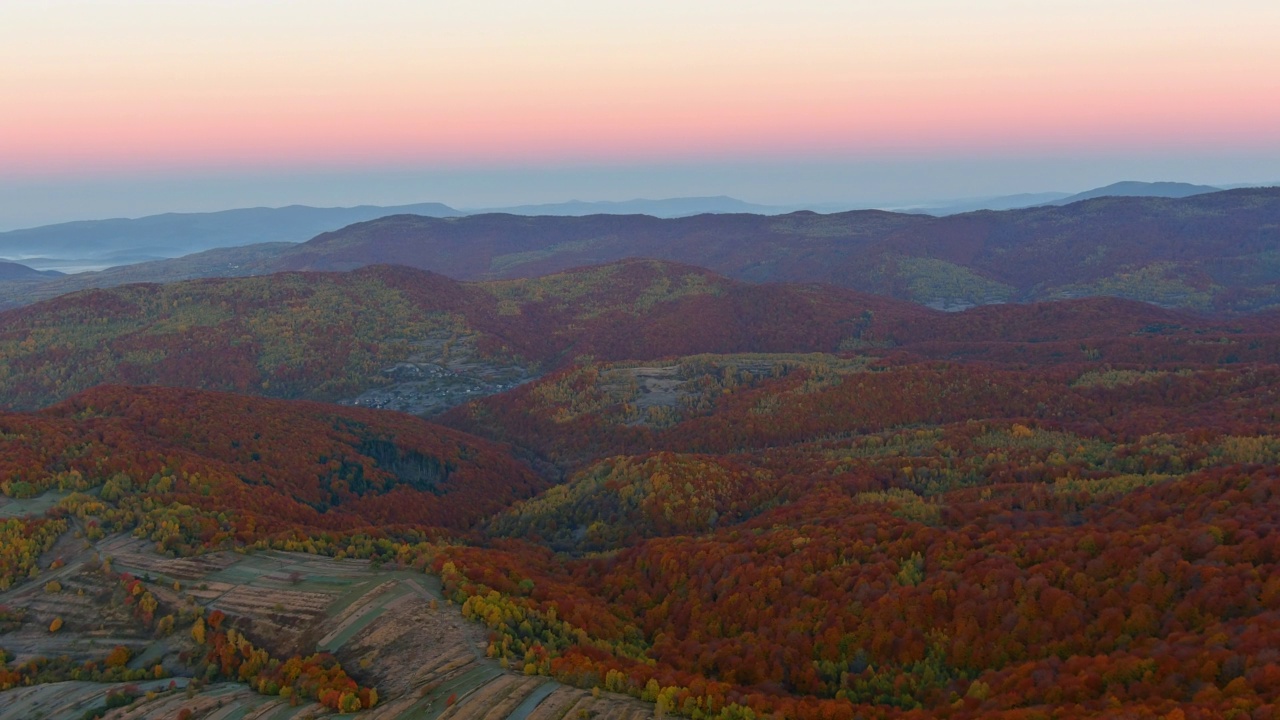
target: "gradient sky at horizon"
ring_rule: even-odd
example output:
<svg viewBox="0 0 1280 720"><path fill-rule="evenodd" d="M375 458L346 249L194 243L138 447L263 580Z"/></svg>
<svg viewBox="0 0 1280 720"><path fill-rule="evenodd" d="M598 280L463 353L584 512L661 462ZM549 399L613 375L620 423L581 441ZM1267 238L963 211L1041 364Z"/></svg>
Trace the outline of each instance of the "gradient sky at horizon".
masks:
<svg viewBox="0 0 1280 720"><path fill-rule="evenodd" d="M0 228L60 219L253 205L445 202L464 207L562 200L728 194L759 202L893 202L1051 190L1070 191L1122 179L1227 183L1280 181L1280 4L1270 0L898 0L891 2L664 0L636 3L571 0L475 0L465 3L412 0L150 0L44 0L0 5Z"/></svg>

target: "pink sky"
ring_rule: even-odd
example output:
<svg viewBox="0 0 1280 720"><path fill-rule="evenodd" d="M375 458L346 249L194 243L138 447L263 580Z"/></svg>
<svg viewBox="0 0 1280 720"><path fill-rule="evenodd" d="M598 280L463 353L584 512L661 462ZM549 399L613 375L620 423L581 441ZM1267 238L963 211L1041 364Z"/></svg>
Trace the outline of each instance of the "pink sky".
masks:
<svg viewBox="0 0 1280 720"><path fill-rule="evenodd" d="M609 3L482 1L442 10L424 2L141 2L51 2L5 3L0 12L0 172L17 176L149 170L411 165L677 161L735 158L1045 154L1116 150L1230 152L1280 148L1280 3L1253 1L1011 0L863 2L657 2L611 11Z"/></svg>
<svg viewBox="0 0 1280 720"><path fill-rule="evenodd" d="M1079 191L1121 180L1171 180L1211 184L1280 183L1280 1L1256 0L655 0L636 4L604 0L0 0L0 230L66 220L264 205L387 205L435 200L466 208L582 199L730 195L759 203L899 207L959 198L1046 191Z"/></svg>

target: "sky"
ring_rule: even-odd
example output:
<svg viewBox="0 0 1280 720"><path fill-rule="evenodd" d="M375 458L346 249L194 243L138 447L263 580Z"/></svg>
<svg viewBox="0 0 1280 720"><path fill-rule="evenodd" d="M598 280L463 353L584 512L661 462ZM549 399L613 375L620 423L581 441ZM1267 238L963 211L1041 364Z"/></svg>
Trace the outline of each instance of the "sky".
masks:
<svg viewBox="0 0 1280 720"><path fill-rule="evenodd" d="M1124 179L1225 183L1280 182L1280 4L1272 0L787 0L648 0L468 0L10 0L0 3L0 229L72 219L283 204L342 205L439 201L463 208L556 201L725 194L760 203L901 204L1022 192L1075 191Z"/></svg>

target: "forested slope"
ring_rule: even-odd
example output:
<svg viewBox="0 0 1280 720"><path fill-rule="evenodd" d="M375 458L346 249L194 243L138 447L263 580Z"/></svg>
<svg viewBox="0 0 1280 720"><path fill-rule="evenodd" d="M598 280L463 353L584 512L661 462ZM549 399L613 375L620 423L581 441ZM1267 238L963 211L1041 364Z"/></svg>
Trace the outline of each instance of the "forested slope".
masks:
<svg viewBox="0 0 1280 720"><path fill-rule="evenodd" d="M819 286L747 285L692 267L652 261L627 261L535 279L464 284L430 272L380 265L348 273L290 273L260 277L130 286L74 294L0 314L0 406L34 408L103 382L188 386L289 398L336 400L395 382L385 371L396 364L516 366L523 374L543 372L582 354L613 359L761 349L774 351L835 350L843 341L876 335L876 328L929 312L908 303Z"/></svg>
<svg viewBox="0 0 1280 720"><path fill-rule="evenodd" d="M665 413L636 414L619 365L574 368L502 397L452 411L444 420L464 428L515 442L575 470L568 482L495 517L489 531L506 540L500 550L458 550L445 571L472 611L501 633L500 653L550 649L538 666L565 676L643 688L654 678L652 698L696 715L696 708L747 705L791 717L1223 716L1233 710L1269 712L1280 693L1280 369L1274 364L1191 364L1161 369L1098 368L1082 363L1018 368L927 362L853 368L834 358L760 356L691 359L678 369L686 393ZM534 622L534 635L491 608L521 608ZM581 627L597 644L574 640L573 630L546 640L535 628Z"/></svg>
<svg viewBox="0 0 1280 720"><path fill-rule="evenodd" d="M51 491L87 493L71 503L93 528L140 528L164 549L188 552L255 542L262 538L302 538L324 531L351 531L398 525L420 529L449 528L456 532L542 486L543 481L493 443L405 415L314 403L280 401L185 389L100 386L36 414L0 414L0 492L19 500Z"/></svg>

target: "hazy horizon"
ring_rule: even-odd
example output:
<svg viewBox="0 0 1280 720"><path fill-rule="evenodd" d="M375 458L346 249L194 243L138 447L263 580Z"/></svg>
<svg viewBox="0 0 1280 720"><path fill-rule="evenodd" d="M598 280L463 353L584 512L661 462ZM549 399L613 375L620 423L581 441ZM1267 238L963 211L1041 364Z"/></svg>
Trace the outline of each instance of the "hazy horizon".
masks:
<svg viewBox="0 0 1280 720"><path fill-rule="evenodd" d="M0 230L71 220L296 204L322 206L440 202L462 208L559 202L722 195L762 204L904 205L1028 192L1079 191L1121 180L1230 184L1280 181L1280 47L1273 41L1280 5L1260 0L1191 1L1083 0L867 3L664 1L625 7L575 0L531 4L498 0L453 6L397 0L315 0L304 5L227 0L217 3L153 3L142 0L51 0L0 6L0 94Z"/></svg>
<svg viewBox="0 0 1280 720"><path fill-rule="evenodd" d="M254 207L312 206L316 207L389 206L436 202L461 210L570 202L615 202L639 199L727 196L754 204L785 207L807 205L903 208L1025 193L1080 192L1122 181L1181 182L1214 186L1280 183L1280 161L1254 158L1219 162L1152 159L1108 162L1027 160L1000 164L990 160L846 162L802 165L714 164L680 167L622 167L332 171L311 173L227 174L192 176L142 175L33 181L0 179L0 232L71 221L140 217L172 212L191 213Z"/></svg>

